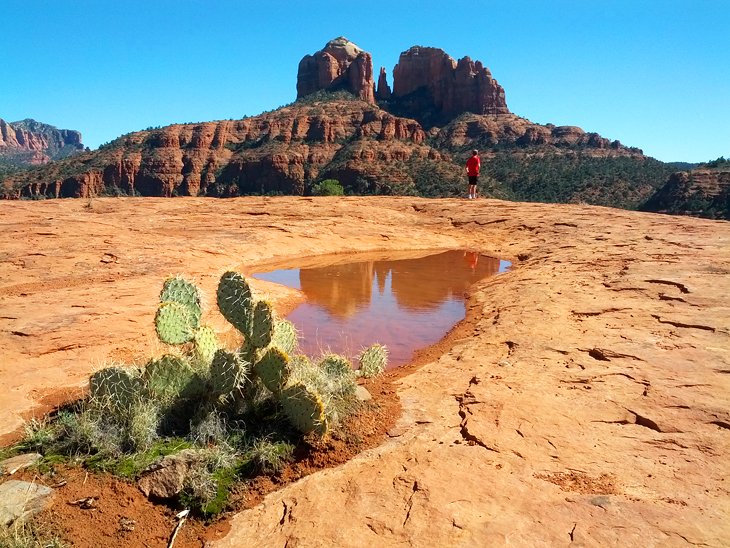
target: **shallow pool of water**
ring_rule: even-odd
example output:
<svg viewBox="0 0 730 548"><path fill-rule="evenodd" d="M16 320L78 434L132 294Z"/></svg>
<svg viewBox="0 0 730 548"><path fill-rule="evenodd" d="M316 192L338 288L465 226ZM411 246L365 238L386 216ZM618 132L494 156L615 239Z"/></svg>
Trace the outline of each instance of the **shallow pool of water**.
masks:
<svg viewBox="0 0 730 548"><path fill-rule="evenodd" d="M335 258L338 264L277 270L253 274L254 278L270 281L301 290L308 299L286 316L300 331L300 346L303 353L314 357L327 350L353 357L363 348L377 342L388 346L390 368L411 361L415 351L437 342L465 316L465 290L476 281L506 270L511 263L469 251L450 250L415 257L413 252L390 256L386 259L358 259L358 255L349 256L345 264L342 257Z"/></svg>

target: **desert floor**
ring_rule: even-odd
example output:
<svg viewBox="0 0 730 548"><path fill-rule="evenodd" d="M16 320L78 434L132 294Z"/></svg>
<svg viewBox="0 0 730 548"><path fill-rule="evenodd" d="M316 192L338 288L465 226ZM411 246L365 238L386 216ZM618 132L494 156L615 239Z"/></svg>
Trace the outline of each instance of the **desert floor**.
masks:
<svg viewBox="0 0 730 548"><path fill-rule="evenodd" d="M114 199L0 202L0 392L0 434L9 442L23 422L80 393L91 371L111 362L134 362L161 350L152 328L159 290L166 275L184 273L212 297L221 272L235 267L246 272L260 264L328 253L467 248L514 262L510 272L476 283L467 296L467 321L423 363L394 381L403 410L387 441L338 467L320 471L267 496L262 503L233 517L229 533L211 546L363 546L546 545L727 546L730 539L730 223L574 205L523 204L490 200L423 199L406 197L330 198L254 198L232 199ZM298 292L255 281L253 289L269 294L282 312L299 298ZM209 321L222 328L223 319L210 316Z"/></svg>

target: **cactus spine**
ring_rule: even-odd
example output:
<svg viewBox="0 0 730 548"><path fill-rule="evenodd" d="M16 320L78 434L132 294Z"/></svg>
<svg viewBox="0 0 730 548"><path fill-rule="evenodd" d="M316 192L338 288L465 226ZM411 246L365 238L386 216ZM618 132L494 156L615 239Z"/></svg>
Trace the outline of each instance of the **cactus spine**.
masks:
<svg viewBox="0 0 730 548"><path fill-rule="evenodd" d="M320 396L315 392L306 387L303 383L296 383L284 389L281 396L281 402L284 412L291 423L304 434L314 432L320 435L325 435L328 430L328 423L326 418L324 405Z"/></svg>
<svg viewBox="0 0 730 548"><path fill-rule="evenodd" d="M90 396L92 400L102 405L109 404L116 410L121 411L129 408L140 399L142 384L138 374L134 371L118 367L109 367L98 371L90 377Z"/></svg>
<svg viewBox="0 0 730 548"><path fill-rule="evenodd" d="M361 377L370 378L377 376L386 369L388 352L385 346L376 343L363 351L359 357L360 366L358 373Z"/></svg>

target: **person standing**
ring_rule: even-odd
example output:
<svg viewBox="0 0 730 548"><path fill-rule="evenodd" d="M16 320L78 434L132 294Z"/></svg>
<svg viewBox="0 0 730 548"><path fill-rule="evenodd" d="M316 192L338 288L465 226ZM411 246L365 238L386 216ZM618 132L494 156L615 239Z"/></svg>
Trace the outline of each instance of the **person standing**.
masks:
<svg viewBox="0 0 730 548"><path fill-rule="evenodd" d="M477 196L477 182L480 171L480 160L477 149L472 150L472 156L467 160L466 167L466 171L469 183L469 194L468 199L475 199Z"/></svg>

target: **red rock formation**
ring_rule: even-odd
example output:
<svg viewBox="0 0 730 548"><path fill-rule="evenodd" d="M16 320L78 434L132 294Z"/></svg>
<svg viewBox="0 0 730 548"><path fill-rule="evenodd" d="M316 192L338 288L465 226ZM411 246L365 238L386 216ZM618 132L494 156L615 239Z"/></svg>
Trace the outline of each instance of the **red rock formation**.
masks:
<svg viewBox="0 0 730 548"><path fill-rule="evenodd" d="M587 133L579 127L569 126L539 125L513 114L500 115L467 115L455 120L443 128L435 135L434 146L439 149L444 148L450 150L461 149L465 147L490 148L498 145L503 148L507 146L514 147L516 152L520 149L535 148L556 152L572 150L579 150L583 155L596 157L625 156L643 157L641 149L623 146L619 141L610 141L595 133Z"/></svg>
<svg viewBox="0 0 730 548"><path fill-rule="evenodd" d="M64 157L83 149L80 132L70 130L60 130L52 126L28 119L18 122L8 123L0 118L0 158L11 158L19 163L32 165L43 164L53 159Z"/></svg>
<svg viewBox="0 0 730 548"><path fill-rule="evenodd" d="M504 114L509 113L506 103L504 90L492 76L489 70L478 61L474 62L467 56L457 62L441 49L415 46L400 54L399 62L394 69L394 78L393 97L404 98L412 94L420 93L425 95L422 108L433 108L442 119L450 119L463 112L472 112L476 114Z"/></svg>
<svg viewBox="0 0 730 548"><path fill-rule="evenodd" d="M392 92L387 82L387 76L385 67L381 67L378 81L377 86L377 90L375 96L378 101L383 101L388 100L392 97Z"/></svg>
<svg viewBox="0 0 730 548"><path fill-rule="evenodd" d="M169 126L161 129L127 135L101 150L68 160L74 164L52 163L41 172L21 175L35 179L25 181L19 195L57 197L88 196L101 192L148 196L198 195L202 194L225 195L256 193L304 194L307 184L318 178L323 171L336 177L340 169L352 175L350 180L363 179L375 180L376 176L386 173L393 163L423 157L440 162L446 156L424 145L426 134L416 120L396 117L386 111L359 101L329 101L294 105L255 117L240 120ZM338 154L349 159L345 162L332 162ZM61 175L75 169L80 173L72 177ZM5 196L17 196L6 184ZM373 165L373 157L384 164ZM389 178L396 182L408 177Z"/></svg>
<svg viewBox="0 0 730 548"><path fill-rule="evenodd" d="M339 37L327 43L324 49L317 52L313 55L307 55L301 60L298 68L297 87L297 97L300 98L320 90L339 90L343 89L352 93L359 98L371 104L375 103L374 94L373 65L371 55L343 37Z"/></svg>
<svg viewBox="0 0 730 548"><path fill-rule="evenodd" d="M692 215L713 218L730 220L730 170L697 169L686 172L678 172L671 175L663 186L656 191L639 209L645 211Z"/></svg>

